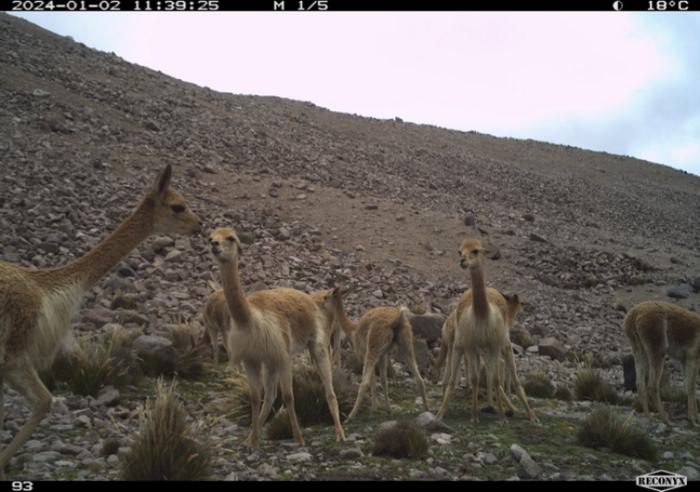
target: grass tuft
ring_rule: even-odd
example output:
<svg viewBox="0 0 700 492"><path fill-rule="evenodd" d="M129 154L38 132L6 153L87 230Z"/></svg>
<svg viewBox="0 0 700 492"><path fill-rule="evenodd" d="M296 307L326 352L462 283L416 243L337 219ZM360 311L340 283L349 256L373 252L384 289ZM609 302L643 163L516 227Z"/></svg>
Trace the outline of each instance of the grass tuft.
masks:
<svg viewBox="0 0 700 492"><path fill-rule="evenodd" d="M618 394L612 386L604 380L600 373L591 368L585 367L577 371L574 383L574 391L577 400L586 400L603 402L608 403L617 403L619 399Z"/></svg>
<svg viewBox="0 0 700 492"><path fill-rule="evenodd" d="M651 461L656 461L658 453L653 443L643 430L632 423L631 416L625 419L618 418L609 407L601 407L596 409L581 423L577 435L578 442L586 447L597 448L608 448L618 453Z"/></svg>
<svg viewBox="0 0 700 492"><path fill-rule="evenodd" d="M159 379L156 385L156 394L154 399L148 401L141 421L140 430L133 444L121 464L120 475L123 480L202 480L209 476L213 458L211 444L207 442L201 426L187 422L187 416L183 404L178 401L174 392L173 385L169 386Z"/></svg>
<svg viewBox="0 0 700 492"><path fill-rule="evenodd" d="M554 396L555 392L555 388L549 377L544 372L536 372L528 375L523 384L525 390L527 395L542 398L550 398Z"/></svg>
<svg viewBox="0 0 700 492"><path fill-rule="evenodd" d="M421 459L426 457L428 453L429 444L424 431L414 423L408 420L402 420L393 425L380 430L377 434L375 438L373 453L376 456L390 456L396 458L404 458Z"/></svg>

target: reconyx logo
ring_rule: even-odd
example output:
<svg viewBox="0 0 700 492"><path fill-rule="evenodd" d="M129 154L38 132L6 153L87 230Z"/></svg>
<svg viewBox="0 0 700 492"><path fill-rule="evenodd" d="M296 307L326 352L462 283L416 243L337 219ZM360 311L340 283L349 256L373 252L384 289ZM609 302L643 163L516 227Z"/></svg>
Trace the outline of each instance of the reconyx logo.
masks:
<svg viewBox="0 0 700 492"><path fill-rule="evenodd" d="M670 490L682 487L687 485L687 477L662 470L659 470L648 474L636 477L636 485L642 487L660 492L664 492Z"/></svg>

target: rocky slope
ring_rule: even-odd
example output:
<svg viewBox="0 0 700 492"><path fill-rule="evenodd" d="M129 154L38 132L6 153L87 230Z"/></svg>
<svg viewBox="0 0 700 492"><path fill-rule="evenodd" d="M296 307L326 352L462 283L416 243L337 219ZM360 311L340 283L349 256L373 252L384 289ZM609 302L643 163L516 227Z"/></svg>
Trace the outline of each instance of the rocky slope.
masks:
<svg viewBox="0 0 700 492"><path fill-rule="evenodd" d="M636 159L556 145L334 113L307 103L276 98L223 94L177 80L43 30L2 13L0 29L0 260L41 267L60 264L85 252L125 217L165 163L174 164L174 183L209 226L234 225L247 239L242 275L248 289L286 285L308 291L334 284L353 287L346 304L354 317L375 304L418 303L446 312L469 283L464 271L458 268L456 251L461 238L478 233L500 254L488 265L487 282L503 290L518 292L527 303L517 322L536 342L517 356L521 373L544 369L559 384L571 383L578 354L595 353L610 381L621 388L620 357L630 351L620 327L624 309L646 298L671 299L692 310L700 307L700 178ZM199 319L213 271L203 237L150 239L88 295L75 327L78 334L91 335L113 321L158 335L179 318ZM138 401L146 395L136 391L118 407L94 404L74 395L64 395L73 413L52 415L13 463L16 474L30 478L110 478L116 455L98 456L103 439L122 438L137 426ZM328 474L315 474L317 478L349 477L384 478L509 478L517 467L504 452L496 456L504 466L488 473L448 466L454 456L488 452L488 447L477 442L443 444L432 461L419 469L369 457L347 470L336 463L338 450L324 429L310 455L328 458ZM308 478L303 462L288 465L285 450L272 445L249 455L239 445L244 429L225 419L212 428L234 455L221 458L216 477ZM1 441L7 443L29 411L18 395L9 391L7 421ZM210 382L196 383L197 400L210 401L223 389L219 374L212 370ZM110 310L111 299L121 290L139 300L135 310ZM560 462L546 478L574 478L586 473ZM360 443L370 434L376 418L351 427ZM692 430L658 430L669 446ZM555 357L539 355L538 342L554 337ZM555 407L551 414L574 420L579 407ZM612 466L593 476L630 477L626 471ZM674 454L678 467L691 463L682 452L698 453L697 447ZM475 439L480 431L466 427L461 439ZM207 406L192 400L191 412L202 412ZM418 413L404 402L396 410ZM111 425L115 412L124 419L118 426ZM671 364L672 381L679 383L679 373ZM553 460L543 450L536 460ZM432 398L439 398L439 386L432 387Z"/></svg>

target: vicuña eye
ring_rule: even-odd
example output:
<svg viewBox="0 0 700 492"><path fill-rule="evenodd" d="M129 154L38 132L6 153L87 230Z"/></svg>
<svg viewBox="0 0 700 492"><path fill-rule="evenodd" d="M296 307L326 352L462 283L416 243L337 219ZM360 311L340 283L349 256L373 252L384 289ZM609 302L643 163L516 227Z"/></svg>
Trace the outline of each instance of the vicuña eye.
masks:
<svg viewBox="0 0 700 492"><path fill-rule="evenodd" d="M236 239L232 236L228 237L227 236L227 240L230 242L234 242L235 240Z"/></svg>
<svg viewBox="0 0 700 492"><path fill-rule="evenodd" d="M175 205L171 205L171 208L174 213L179 213L184 212L185 208L183 205L177 204L173 204Z"/></svg>

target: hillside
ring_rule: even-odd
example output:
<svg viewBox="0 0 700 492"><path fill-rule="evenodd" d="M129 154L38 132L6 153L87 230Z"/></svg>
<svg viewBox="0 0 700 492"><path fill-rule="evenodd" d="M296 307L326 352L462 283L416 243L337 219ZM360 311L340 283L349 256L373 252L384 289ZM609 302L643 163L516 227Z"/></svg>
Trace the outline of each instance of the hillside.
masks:
<svg viewBox="0 0 700 492"><path fill-rule="evenodd" d="M210 228L231 225L247 237L241 272L247 290L286 285L308 291L335 285L352 287L345 304L353 318L375 305L404 303L446 312L470 282L458 263L457 248L462 238L478 233L500 255L488 264L487 283L504 291L517 292L526 302L516 324L536 341L516 358L521 375L544 370L556 384L571 385L579 358L594 353L608 379L622 393L621 357L631 352L621 328L623 310L644 299L665 299L697 311L700 307L700 177L641 160L570 147L331 112L312 104L278 98L218 93L127 62L112 54L102 53L11 16L0 14L0 260L41 267L61 264L86 252L128 215L164 164L174 165L174 184ZM74 329L81 336L93 335L113 321L157 335L182 318L198 323L214 272L205 237L173 237L174 242L149 240L88 294ZM148 392L140 389L132 402L124 396L117 409L89 406L89 427L73 426L70 414L47 417L35 435L34 453L56 451L56 440L95 454L92 448L108 437L122 439L139 425L132 412ZM609 477L623 479L661 467L697 464L678 450L695 436L691 456L698 456L697 434L683 424L675 429L657 429L658 422L644 420L664 449L675 449L674 461L637 465L633 474L623 466L601 465L607 457L586 458L593 471L572 471L540 449L536 460L554 463L543 478ZM36 460L25 446L7 474L29 478L113 478L108 461L93 457ZM215 477L263 478L259 463L284 462L273 443L250 458L239 448L246 427L225 419L214 430L223 447L236 449L235 460L220 458ZM468 451L454 443L438 453L417 478L510 478L518 467L499 451L497 468L454 470L444 463ZM331 465L316 477L407 478L411 465L377 464L373 458L357 471L339 471ZM221 398L222 374L211 369L212 387L200 382L188 410L197 414ZM6 389L6 424L1 441L8 443L28 409L19 395ZM580 419L588 405L540 404L536 409L552 418ZM539 441L544 429L531 430L520 412L511 430L526 444ZM568 354L559 361L538 353L537 342L553 336ZM411 399L411 379L399 378L400 395L409 397L397 409L408 414L420 412ZM139 303L126 315L110 308L117 293L131 294ZM349 433L369 436L377 418L350 426ZM333 463L338 453L318 444L310 446ZM79 409L86 399L64 393L72 410ZM289 478L304 478L311 471L296 463ZM95 461L88 466L55 464L72 459ZM673 384L680 385L680 372L670 363ZM126 415L118 427L110 424L113 414ZM442 388L432 383L430 394L438 400ZM56 422L71 426L71 431L56 430ZM676 419L684 416L685 405L677 408ZM323 444L333 435L330 428L323 435ZM310 442L319 430L305 431ZM471 445L469 453L488 451Z"/></svg>

